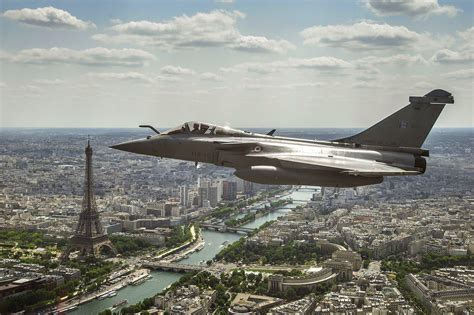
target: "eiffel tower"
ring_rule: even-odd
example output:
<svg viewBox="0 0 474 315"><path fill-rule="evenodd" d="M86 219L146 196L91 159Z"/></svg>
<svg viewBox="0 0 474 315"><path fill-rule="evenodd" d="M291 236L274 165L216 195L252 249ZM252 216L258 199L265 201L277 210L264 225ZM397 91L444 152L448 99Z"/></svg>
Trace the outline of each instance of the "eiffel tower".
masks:
<svg viewBox="0 0 474 315"><path fill-rule="evenodd" d="M109 239L102 226L96 204L94 195L93 186L92 157L93 150L92 150L89 139L86 149L85 147L86 162L84 193L82 204L82 210L79 216L79 220L74 234L70 239L70 243L64 254L63 252L62 260L67 260L71 251L79 250L79 258L82 258L90 256L98 257L102 248L107 248L109 253L114 255L117 254L116 250Z"/></svg>

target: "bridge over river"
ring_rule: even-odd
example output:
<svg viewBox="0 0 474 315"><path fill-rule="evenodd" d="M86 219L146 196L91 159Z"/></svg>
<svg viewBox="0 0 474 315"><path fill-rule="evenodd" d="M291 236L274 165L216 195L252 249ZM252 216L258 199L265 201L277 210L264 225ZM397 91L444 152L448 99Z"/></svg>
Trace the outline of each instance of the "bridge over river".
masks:
<svg viewBox="0 0 474 315"><path fill-rule="evenodd" d="M178 272L179 272L202 271L206 269L206 266L192 265L186 264L182 264L166 262L147 262L142 265L143 267L155 270L171 271Z"/></svg>
<svg viewBox="0 0 474 315"><path fill-rule="evenodd" d="M199 225L199 226L204 229L213 230L221 232L241 233L249 234L255 230L254 228L238 227L230 227L225 225L213 224L209 224L203 223Z"/></svg>
<svg viewBox="0 0 474 315"><path fill-rule="evenodd" d="M307 192L316 192L321 190L321 187L317 186L294 186L294 188L296 191Z"/></svg>

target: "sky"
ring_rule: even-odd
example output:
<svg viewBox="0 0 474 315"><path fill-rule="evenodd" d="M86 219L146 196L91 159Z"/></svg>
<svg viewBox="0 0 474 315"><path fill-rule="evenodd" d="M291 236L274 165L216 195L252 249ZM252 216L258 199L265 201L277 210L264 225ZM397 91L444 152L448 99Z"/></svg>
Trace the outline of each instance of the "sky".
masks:
<svg viewBox="0 0 474 315"><path fill-rule="evenodd" d="M474 1L468 0L328 0L308 1L288 0L248 1L238 0L194 1L95 0L21 1L0 0L0 127L84 127L127 128L149 123L159 128L177 126L186 121L195 120L235 127L274 128L296 127L307 128L368 127L407 104L409 96L421 96L439 87L454 94L455 104L446 106L435 127L474 127Z"/></svg>

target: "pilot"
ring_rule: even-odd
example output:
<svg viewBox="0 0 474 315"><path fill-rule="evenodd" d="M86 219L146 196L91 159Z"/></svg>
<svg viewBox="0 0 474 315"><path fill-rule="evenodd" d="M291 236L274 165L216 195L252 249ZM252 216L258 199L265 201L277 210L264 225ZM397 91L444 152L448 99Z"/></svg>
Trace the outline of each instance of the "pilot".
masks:
<svg viewBox="0 0 474 315"><path fill-rule="evenodd" d="M205 133L209 128L209 126L204 124L201 124L200 129L200 134L205 134Z"/></svg>
<svg viewBox="0 0 474 315"><path fill-rule="evenodd" d="M199 132L199 123L194 123L192 133L194 134L198 134Z"/></svg>

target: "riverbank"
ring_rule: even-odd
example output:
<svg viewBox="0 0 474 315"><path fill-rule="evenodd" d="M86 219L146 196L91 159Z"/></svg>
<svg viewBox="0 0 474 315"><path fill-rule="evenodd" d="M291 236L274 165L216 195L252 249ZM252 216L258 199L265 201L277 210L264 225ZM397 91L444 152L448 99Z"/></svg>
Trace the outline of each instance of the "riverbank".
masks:
<svg viewBox="0 0 474 315"><path fill-rule="evenodd" d="M270 199L278 195L280 198L289 194L289 190L281 189L276 190L264 192L252 197L242 200L237 200L226 204L213 210L210 214L202 218L202 221L209 223L213 223L222 222L228 219L248 211L252 209L258 209L268 203Z"/></svg>
<svg viewBox="0 0 474 315"><path fill-rule="evenodd" d="M78 315L88 314L95 315L102 311L111 307L115 304L126 299L129 303L115 309L114 312L118 312L122 307L140 302L146 297L153 296L181 278L183 274L173 273L175 272L155 271L151 271L150 274L151 278L139 284L127 286L118 291L116 296L100 300L94 299L86 303L79 305L77 309L66 312L67 314Z"/></svg>
<svg viewBox="0 0 474 315"><path fill-rule="evenodd" d="M194 226L192 226L193 236L193 241L188 243L185 247L181 246L178 250L173 252L173 254L166 256L165 255L166 259L161 259L158 257L153 257L153 260L160 260L164 262L173 262L180 261L186 258L191 254L195 252L200 251L204 246L205 242L203 239L200 230L196 234L194 231Z"/></svg>
<svg viewBox="0 0 474 315"><path fill-rule="evenodd" d="M183 276L183 274L161 271L151 271L152 279L138 286L129 286L119 291L117 296L109 299L100 300L92 300L91 302L81 305L78 310L71 312L71 314L96 314L100 311L104 310L120 300L127 299L130 305L140 302L146 297L150 297L160 292ZM237 241L244 236L233 233L224 233L216 231L204 230L200 232L204 246L201 250L192 252L186 257L177 263L181 264L200 265L205 264L206 261L211 260L225 247ZM292 191L290 195L280 196L280 199L291 197L294 201L293 204L283 206L244 225L242 227L257 228L266 222L275 220L279 217L287 215L294 207L305 203L300 200L308 200L312 197L312 192L304 192ZM253 206L253 210L261 210L266 202ZM222 270L227 269L222 266Z"/></svg>
<svg viewBox="0 0 474 315"><path fill-rule="evenodd" d="M136 260L136 258L130 261L131 266L125 270L118 272L122 274L130 274L130 275L121 279L117 276L114 280L109 278L106 284L102 286L100 290L87 294L75 297L69 300L62 302L57 309L64 313L67 313L71 311L75 311L80 305L99 300L99 297L109 298L117 295L117 291L122 289L129 285L133 285L136 286L141 284L152 277L148 269L141 268L143 259ZM194 226L190 226L191 239L188 241L178 246L160 253L155 257L167 257L171 255L179 253L184 249L189 249L185 252L188 253L194 251L199 247L202 246L202 238L199 232L196 231ZM138 270L135 270L136 266L140 266Z"/></svg>
<svg viewBox="0 0 474 315"><path fill-rule="evenodd" d="M186 248L191 245L195 242L197 238L197 234L195 230L195 226L191 224L190 228L190 232L192 236L191 240L188 241L178 246L168 250L153 257L154 259L159 260L164 258L170 255L175 254L181 250Z"/></svg>
<svg viewBox="0 0 474 315"><path fill-rule="evenodd" d="M194 253L187 258L179 262L179 264L188 264L190 265L201 264L215 257L216 255L227 247L247 236L240 236L236 234L209 230L206 230L202 232L205 242L205 247L199 252ZM298 200L292 204L283 206L251 222L244 225L244 227L254 228L252 229L258 228L267 222L276 220L278 218L286 215L299 205L305 204L305 200L309 201L312 195L312 192L302 192L294 191L292 194L292 198ZM219 279L222 273L228 273L237 268L240 269L237 264L227 263L223 264L218 262L213 264L204 272L206 280L209 275L209 277ZM285 267L277 266L287 272L291 272L295 270ZM266 282L262 285L266 288ZM196 279L201 279L203 278L196 277Z"/></svg>
<svg viewBox="0 0 474 315"><path fill-rule="evenodd" d="M130 284L133 284L136 280L145 275L145 276L149 275L149 269L139 269L128 274L122 277L121 280L111 285L105 286L98 290L63 302L58 305L57 310L58 313L64 313L68 310L76 309L80 305L89 302L95 299L99 299L104 298L115 296L117 291L120 290Z"/></svg>

